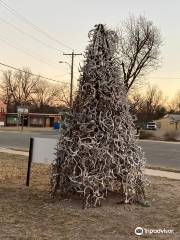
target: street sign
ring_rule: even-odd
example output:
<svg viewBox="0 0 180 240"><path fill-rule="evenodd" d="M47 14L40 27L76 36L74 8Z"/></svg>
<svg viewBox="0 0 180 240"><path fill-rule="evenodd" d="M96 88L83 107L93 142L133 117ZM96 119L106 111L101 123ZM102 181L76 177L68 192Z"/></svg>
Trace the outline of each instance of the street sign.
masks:
<svg viewBox="0 0 180 240"><path fill-rule="evenodd" d="M17 112L20 114L28 114L29 113L29 109L27 107L19 106L17 108Z"/></svg>
<svg viewBox="0 0 180 240"><path fill-rule="evenodd" d="M52 164L56 157L56 149L58 141L58 139L48 138L40 138L34 137L36 138L31 138L30 141L29 153L28 168L27 173L26 186L29 186L30 179L31 163L50 164Z"/></svg>

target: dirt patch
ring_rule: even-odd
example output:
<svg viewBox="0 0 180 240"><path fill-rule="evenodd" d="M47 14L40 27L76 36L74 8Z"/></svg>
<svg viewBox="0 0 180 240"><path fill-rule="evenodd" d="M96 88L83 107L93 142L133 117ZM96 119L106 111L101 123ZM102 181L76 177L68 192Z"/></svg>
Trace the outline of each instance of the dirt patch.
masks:
<svg viewBox="0 0 180 240"><path fill-rule="evenodd" d="M72 200L68 199L51 199L49 192L49 168L41 165L33 165L30 187L25 187L24 182L24 175L26 175L26 167L24 172L22 172L23 163L27 168L27 158L9 155L4 156L0 153L0 163L7 161L7 164L12 165L12 173L14 168L20 164L19 173L19 178L17 178L18 171L15 175L8 174L9 178L0 178L0 239L5 240L15 239L42 240L50 239L57 240L62 239L83 240L87 239L100 240L113 240L156 239L167 239L171 240L176 239L180 239L180 208L179 204L180 194L180 181L172 180L168 180L164 178L156 177L150 177L151 185L147 192L147 197L151 207L143 207L139 205L124 205L118 204L119 200L117 195L113 195L105 201L102 207L83 210L81 201L77 199ZM175 234L171 235L158 234L145 235L138 238L134 233L135 227L141 227L149 229L174 229Z"/></svg>

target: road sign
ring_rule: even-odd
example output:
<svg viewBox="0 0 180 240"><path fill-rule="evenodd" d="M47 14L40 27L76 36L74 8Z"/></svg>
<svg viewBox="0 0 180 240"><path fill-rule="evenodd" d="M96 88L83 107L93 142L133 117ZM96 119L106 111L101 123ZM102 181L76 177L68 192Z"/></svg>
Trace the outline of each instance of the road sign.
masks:
<svg viewBox="0 0 180 240"><path fill-rule="evenodd" d="M20 114L28 114L29 113L29 109L27 107L19 106L17 108L17 112Z"/></svg>
<svg viewBox="0 0 180 240"><path fill-rule="evenodd" d="M29 186L30 180L31 163L33 162L35 163L48 164L52 164L56 157L56 150L58 139L44 138L39 138L35 137L30 139L29 156L28 166L26 182L26 186Z"/></svg>

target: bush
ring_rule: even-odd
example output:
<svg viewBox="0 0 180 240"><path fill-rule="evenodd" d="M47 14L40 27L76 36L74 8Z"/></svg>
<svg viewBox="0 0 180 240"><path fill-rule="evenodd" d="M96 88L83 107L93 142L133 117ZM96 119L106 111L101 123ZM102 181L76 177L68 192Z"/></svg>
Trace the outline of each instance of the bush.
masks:
<svg viewBox="0 0 180 240"><path fill-rule="evenodd" d="M139 139L152 139L154 136L155 135L151 132L143 130L140 131Z"/></svg>
<svg viewBox="0 0 180 240"><path fill-rule="evenodd" d="M173 130L171 131L169 131L165 132L164 136L165 140L173 141L177 141L178 135L179 135L177 131Z"/></svg>

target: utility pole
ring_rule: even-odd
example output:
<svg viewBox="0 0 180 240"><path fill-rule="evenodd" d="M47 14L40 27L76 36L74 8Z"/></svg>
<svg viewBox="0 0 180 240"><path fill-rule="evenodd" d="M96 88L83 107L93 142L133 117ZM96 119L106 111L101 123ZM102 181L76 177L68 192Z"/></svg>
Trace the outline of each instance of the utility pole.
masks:
<svg viewBox="0 0 180 240"><path fill-rule="evenodd" d="M63 53L63 55L70 56L71 56L71 76L70 91L70 107L72 110L72 101L73 87L73 78L74 64L74 56L79 56L83 54L74 53L74 50L73 52L69 54Z"/></svg>
<svg viewBox="0 0 180 240"><path fill-rule="evenodd" d="M24 116L25 112L24 105L24 100L22 105L23 109L23 113L21 119L21 131L23 131L24 125Z"/></svg>

